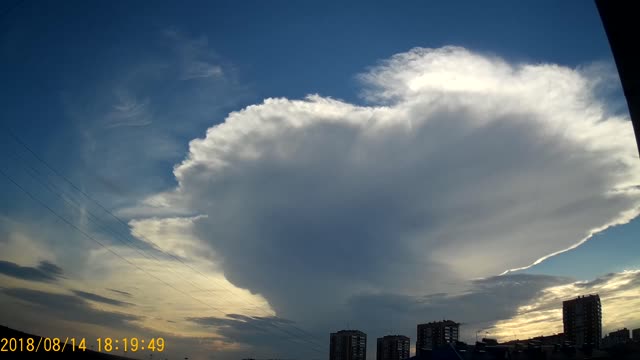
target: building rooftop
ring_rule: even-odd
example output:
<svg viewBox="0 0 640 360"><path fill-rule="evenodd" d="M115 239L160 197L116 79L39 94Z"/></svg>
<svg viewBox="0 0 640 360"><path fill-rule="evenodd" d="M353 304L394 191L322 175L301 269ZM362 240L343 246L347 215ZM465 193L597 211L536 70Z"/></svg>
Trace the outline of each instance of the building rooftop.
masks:
<svg viewBox="0 0 640 360"><path fill-rule="evenodd" d="M439 321L435 321L426 323L418 324L419 326L422 325L434 325L436 324L441 325L439 324L446 325L459 325L461 324L451 320L443 320Z"/></svg>
<svg viewBox="0 0 640 360"><path fill-rule="evenodd" d="M365 333L359 330L340 330L338 331L330 334L337 334L344 335L351 334L366 335Z"/></svg>
<svg viewBox="0 0 640 360"><path fill-rule="evenodd" d="M403 335L386 335L377 339L382 339L399 338L405 340L409 340L411 339L407 336Z"/></svg>

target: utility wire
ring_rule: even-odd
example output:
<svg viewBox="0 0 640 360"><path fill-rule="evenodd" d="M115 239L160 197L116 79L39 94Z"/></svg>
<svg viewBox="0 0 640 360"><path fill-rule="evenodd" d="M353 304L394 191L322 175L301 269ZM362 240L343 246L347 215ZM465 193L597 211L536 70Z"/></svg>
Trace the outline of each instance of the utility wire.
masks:
<svg viewBox="0 0 640 360"><path fill-rule="evenodd" d="M35 158L54 174L62 179L74 189L77 191L122 225L129 229L129 224L104 206L97 200L81 189L65 176L59 172L45 160L42 158L18 136L6 126L3 126L8 135L15 141L24 148ZM161 247L149 238L140 235L142 239L151 244L159 251L177 261L206 279L221 284L219 280L211 278L182 260L181 258L170 253L163 251ZM307 337L314 338L314 335L294 325L289 326ZM233 296L232 292L225 286L221 286L229 295ZM258 303L247 303L250 305L258 307ZM321 344L314 340L315 345L321 346Z"/></svg>
<svg viewBox="0 0 640 360"><path fill-rule="evenodd" d="M129 230L130 225L104 206L98 201L81 189L65 176L52 167L47 161L43 159L23 141L9 129L5 125L5 129L10 137L29 152L33 156L48 169L85 197L118 222L123 225ZM191 270L195 272L208 280L213 280L203 273L182 260L181 258L170 253L163 251L161 247L149 238L140 235L140 238L155 247L155 249L177 261Z"/></svg>
<svg viewBox="0 0 640 360"><path fill-rule="evenodd" d="M227 315L205 302L179 289L167 282L147 271L118 253L77 226L58 213L53 209L22 186L4 171L5 170L0 169L0 173L29 197L50 212L56 217L81 234L85 237L93 241L128 264L143 272L147 275L157 280L165 285L182 294L187 296L196 301L225 316ZM278 329L293 338L297 338L295 335L279 327ZM249 322L244 323L260 331L265 331ZM315 347L311 347L314 351L321 352L323 351ZM309 343L309 341L302 339L304 342ZM270 325L277 328L274 324Z"/></svg>
<svg viewBox="0 0 640 360"><path fill-rule="evenodd" d="M126 223L74 184L67 178L58 172L45 161L41 158L23 142L9 129L5 126L7 133L12 137L42 163L55 174L62 178L74 188L91 201L118 221L128 227L128 224ZM4 176L17 186L31 198L38 202L48 210L52 212L63 221L84 234L84 232L75 227L73 224L65 220L43 203L38 200L5 173L1 170ZM158 251L173 258L197 273L211 281L211 279L203 273L184 262L179 258L170 253L164 252L159 246L149 239L142 237L142 239L154 245ZM0 21L25 2L25 0L18 0L5 9L3 12L0 12ZM313 338L313 335L294 325L289 326L308 337ZM124 258L105 246L105 245L94 239L99 244L107 249L115 255L134 266L138 266L129 262ZM225 286L224 288L231 294L231 293ZM203 291L211 291L209 290L199 289ZM53 192L47 185L46 187L51 191ZM317 344L314 340L313 343ZM45 185L40 182L43 186Z"/></svg>
<svg viewBox="0 0 640 360"><path fill-rule="evenodd" d="M81 190L67 178L65 177L57 171L44 160L37 155L32 149L8 129L7 130L12 138L26 149L43 164L55 174L62 178L75 189L91 200L117 220L128 227L126 223L108 210L97 201ZM158 251L180 261L183 264L208 279L211 280L208 276L196 270L184 262L180 258L165 252L159 246L150 240L145 239L153 244ZM43 186L60 198L68 204L73 206L69 200L46 184L41 181L31 174L28 174L31 176ZM289 325L289 327L297 331L310 339L313 339L313 335L305 331L294 325ZM88 210L89 219L104 229L105 227L99 224L96 216ZM131 245L121 239L115 231L110 231L111 233L116 234L118 240L125 245L133 249ZM216 291L214 290L206 290L199 287L191 281L184 279L188 282L196 289L202 291ZM295 335L283 329L275 324L271 325L291 336L295 337ZM315 340L304 340L305 342L310 343L316 346L322 346ZM134 250L146 258L150 257L134 248ZM31 170L37 173L40 173L36 169L29 165L28 165ZM255 306L259 306L255 303L247 303L245 300L245 304ZM151 254L151 255L156 261L161 262L158 258ZM226 316L223 312L218 309L214 308L213 309ZM222 288L232 295L228 288L224 287ZM57 188L58 187L46 180L45 181ZM78 207L81 206L72 200ZM138 265L131 264L139 268ZM207 307L212 307L208 303ZM17 183L11 179L12 182ZM189 295L190 297L194 298L193 296ZM30 197L34 198L31 194Z"/></svg>
<svg viewBox="0 0 640 360"><path fill-rule="evenodd" d="M96 224L99 228L112 234L119 242L135 251L146 259L153 260L163 265L158 258L151 253L146 251L138 245L134 247L132 244L136 244L136 240L130 240L120 234L106 225L100 224L100 219L89 210L87 210L87 215L89 220ZM57 186L45 178L44 181L38 178L35 174L45 177L40 172L31 165L23 163L23 166L28 166L27 172L33 179L71 207L72 207L80 211L81 204L78 202L65 196L64 192L60 190ZM184 278L180 279L188 282L198 290L203 291L209 291L200 288L188 279ZM161 250L157 250L164 254L166 253ZM168 270L172 270L170 267ZM173 273L177 275L174 271Z"/></svg>

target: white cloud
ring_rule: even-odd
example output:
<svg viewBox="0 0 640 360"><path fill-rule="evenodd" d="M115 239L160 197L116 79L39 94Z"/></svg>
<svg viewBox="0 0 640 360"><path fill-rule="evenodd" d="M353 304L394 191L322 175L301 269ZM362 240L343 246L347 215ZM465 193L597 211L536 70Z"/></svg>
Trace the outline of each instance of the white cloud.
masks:
<svg viewBox="0 0 640 360"><path fill-rule="evenodd" d="M152 115L149 109L149 99L139 100L123 91L116 92L118 100L112 107L112 110L105 117L105 128L113 128L125 126L145 126L152 123Z"/></svg>
<svg viewBox="0 0 640 360"><path fill-rule="evenodd" d="M70 154L68 162L72 168L82 174L83 186L86 191L101 199L109 208L130 206L142 197L173 185L171 174L167 169L182 159L187 145L185 141L198 135L214 122L221 120L231 106L247 95L247 88L239 86L235 80L232 65L216 55L204 36L193 36L174 30L160 33L148 39L149 46L140 46L133 57L129 56L117 67L110 66L109 59L104 59L104 66L99 66L99 83L94 82L64 94L65 110L82 139L78 151ZM154 49L154 43L162 46Z"/></svg>
<svg viewBox="0 0 640 360"><path fill-rule="evenodd" d="M112 44L93 53L69 49L56 56L79 55L69 64L52 64L68 70L88 59L98 60L86 87L71 94L77 128L87 136L83 148L73 149L76 140L60 120L50 121L59 140L38 143L39 150L55 149L63 142L60 171L77 181L80 188L104 202L106 207L127 206L116 214L131 218L131 234L143 241L151 241L208 275L204 279L168 258L158 264L110 241L105 242L142 267L220 310L216 313L127 265L69 229L48 214L50 222L34 216L28 227L0 239L0 258L33 267L43 258L61 265L70 278L61 284L106 296L105 287L129 292L146 327L195 336L219 336L181 322L187 317L221 316L225 313L288 318L320 333L325 343L327 332L346 325L363 294L385 295L439 305L437 291L457 305L425 312L410 306L403 323L395 323L393 302L375 303L350 323L368 332L373 322L390 319L386 326L414 328L416 321L448 316L460 321L487 321L514 315L491 313L494 309L515 310L517 317L502 327L521 324L533 334L538 330L526 318L550 320L558 313L548 307L577 292L602 292L606 315L628 323L636 320L639 296L630 273L615 274L600 282L563 284L567 279L537 277L527 284L511 273L499 278L508 283L502 291L472 288L486 284L476 279L528 266L585 242L593 233L636 217L640 203L640 170L631 126L626 118L610 114L597 92L601 69L572 69L552 64L520 64L459 48L417 49L397 55L362 74L364 104L354 104L316 95L301 99L269 99L226 116L226 108L242 90L227 81L233 72L216 57L205 37L190 37L172 29L165 33L173 50L158 67L149 70L148 54L158 42ZM22 307L5 307L6 295L0 294L3 318L25 314L36 326L58 326L46 336L77 335L78 327L65 326L47 310L26 312ZM99 239L108 238L89 223L86 212L97 208L81 205L79 226ZM149 26L167 19L166 7L160 17L148 18L131 38L141 40ZM231 321L229 339L213 340L215 348L245 349L244 344L227 343L237 329ZM468 296L478 293L507 297L509 307ZM96 42L124 36L126 25L96 38ZM8 46L16 58L33 59L23 46ZM94 330L95 336L122 335L117 327ZM2 36L7 46L23 38L31 43L28 32L20 36ZM45 88L54 88L65 72L51 77ZM191 142L185 159L186 140L203 135L205 127L211 127L203 138ZM114 55L111 68L95 54ZM114 220L100 211L104 224L112 228ZM83 80L77 76L62 82L70 87ZM182 355L195 350L195 344L181 347ZM486 310L481 319L469 320L475 312ZM170 170L175 161L176 189ZM195 290L185 279L208 291ZM90 35L67 37L83 41ZM10 203L5 210L19 214ZM130 328L130 336L144 335ZM41 198L50 205L52 196Z"/></svg>
<svg viewBox="0 0 640 360"><path fill-rule="evenodd" d="M207 62L201 61L192 61L187 64L184 75L182 77L183 80L186 80L200 78L205 78L222 76L223 74L222 67L220 66L211 64Z"/></svg>
<svg viewBox="0 0 640 360"><path fill-rule="evenodd" d="M209 128L205 138L190 141L188 157L174 168L177 188L155 194L118 214L138 215L131 223L133 234L142 240L151 239L167 251L193 260L234 295L221 299L204 294L202 300L219 302L224 312L292 319L323 334L353 318L363 326L371 325L371 315L403 303L411 308L405 319L439 314L440 306L428 311L408 300L442 291L464 309L447 308L455 320L488 323L493 319L508 318L543 288L569 282L565 279L536 277L509 300L504 312L474 320L472 314L478 303L497 307L486 289L468 289L470 279L482 278L529 265L547 256L574 247L597 231L636 217L640 203L639 183L640 171L631 125L626 118L612 115L598 97L594 74L550 64L515 64L454 47L440 49L416 49L396 56L361 75L367 105L356 105L314 94L302 100L269 99L228 115L224 123ZM144 313L175 314L182 319L194 316L193 312L206 310L174 294L154 304L164 293L149 285L139 289L140 303L153 303ZM103 279L106 287L131 291L145 276L120 269L120 265L106 262L101 250L91 256L96 273L87 273L87 279ZM136 259L146 270L163 273L168 270L165 265ZM348 312L349 306L358 302L367 313ZM166 276L174 284L184 287L183 276ZM553 316L553 309L538 309L537 317ZM470 296L451 297L467 290ZM188 46L207 44L200 40ZM133 112L136 105L122 108ZM519 277L507 274L506 281Z"/></svg>
<svg viewBox="0 0 640 360"><path fill-rule="evenodd" d="M215 255L209 247L204 246L199 239L190 233L193 227L193 223L207 216L197 216L199 217L175 218L152 218L141 220L134 220L130 222L132 235L141 239L145 240L166 252L182 257L198 257L207 259L211 262L215 262Z"/></svg>
<svg viewBox="0 0 640 360"><path fill-rule="evenodd" d="M613 224L625 222L637 215L640 196L632 188L640 175L632 130L628 119L609 115L604 104L594 96L596 81L577 70L550 64L515 64L455 47L415 50L395 56L363 74L366 98L374 105L360 106L316 95L301 100L271 99L230 114L224 122L209 129L205 138L191 141L187 159L173 169L179 186L173 191L154 196L167 202L160 207L186 209L208 217L196 223L195 233L221 257L226 275L235 284L264 294L285 317L305 317L309 304L327 309L344 302L353 292L378 289L414 294L450 290L466 279L484 277L531 264L546 256L575 246L593 233ZM333 294L330 301L320 301L327 292Z"/></svg>

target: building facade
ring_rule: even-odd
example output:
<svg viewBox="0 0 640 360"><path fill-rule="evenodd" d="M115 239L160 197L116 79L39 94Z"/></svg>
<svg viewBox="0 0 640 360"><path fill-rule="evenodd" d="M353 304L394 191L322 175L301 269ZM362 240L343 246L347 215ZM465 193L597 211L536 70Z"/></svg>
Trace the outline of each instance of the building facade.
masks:
<svg viewBox="0 0 640 360"><path fill-rule="evenodd" d="M569 341L579 347L588 346L599 348L602 336L602 315L600 297L596 293L595 295L581 296L577 298L563 302L563 321L565 340Z"/></svg>
<svg viewBox="0 0 640 360"><path fill-rule="evenodd" d="M422 351L434 349L448 344L457 342L459 338L459 323L449 320L442 320L444 321L426 323L417 325L416 355L421 355Z"/></svg>
<svg viewBox="0 0 640 360"><path fill-rule="evenodd" d="M613 332L611 332L603 338L601 344L603 348L608 347L616 346L618 345L625 344L631 341L630 332L627 328L623 328Z"/></svg>
<svg viewBox="0 0 640 360"><path fill-rule="evenodd" d="M376 360L402 360L410 358L410 338L402 335L389 335L377 339L377 343Z"/></svg>
<svg viewBox="0 0 640 360"><path fill-rule="evenodd" d="M631 331L632 335L632 340L636 342L640 342L640 328L636 328L638 329L634 329Z"/></svg>
<svg viewBox="0 0 640 360"><path fill-rule="evenodd" d="M364 332L356 330L342 330L335 333L330 333L330 360L366 360L367 335Z"/></svg>

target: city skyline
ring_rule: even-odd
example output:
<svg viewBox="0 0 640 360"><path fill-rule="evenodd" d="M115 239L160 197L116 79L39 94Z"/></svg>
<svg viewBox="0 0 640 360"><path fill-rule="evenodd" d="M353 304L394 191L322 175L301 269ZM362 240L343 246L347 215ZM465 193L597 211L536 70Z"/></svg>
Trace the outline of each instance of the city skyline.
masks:
<svg viewBox="0 0 640 360"><path fill-rule="evenodd" d="M405 334L415 348L418 323L451 319L459 324L458 340L473 344L477 336L506 341L564 332L562 302L579 294L600 294L603 334L640 327L640 192L640 161L630 117L603 24L593 1L532 1L522 4L462 2L314 2L156 1L53 2L28 0L0 5L0 99L0 321L1 326L44 336L99 338L166 338L166 357L193 360L263 358L327 359L327 334L347 325L366 330L369 359L384 335Z"/></svg>
<svg viewBox="0 0 640 360"><path fill-rule="evenodd" d="M640 341L640 328L630 330L625 327L602 335L602 323L601 302L598 294L586 294L562 301L564 333L545 334L527 339L518 339L499 342L495 339L483 337L480 342L476 337L476 345L481 343L494 345L511 344L526 344L536 340L543 345L569 345L578 348L585 348L590 346L594 349L607 348L633 341ZM422 323L417 323L416 344L412 352L410 344L410 337L405 335L390 334L377 338L376 360L399 360L408 359L412 356L420 357L422 351L429 351L460 343L458 338L460 323L450 320L441 320ZM363 343L357 341L352 343L350 339L355 335L358 339L363 338L366 344L366 332L354 329L331 333L330 360L366 360L366 352L359 357L334 356L334 337L341 335L350 340L343 343L343 352L356 348Z"/></svg>

